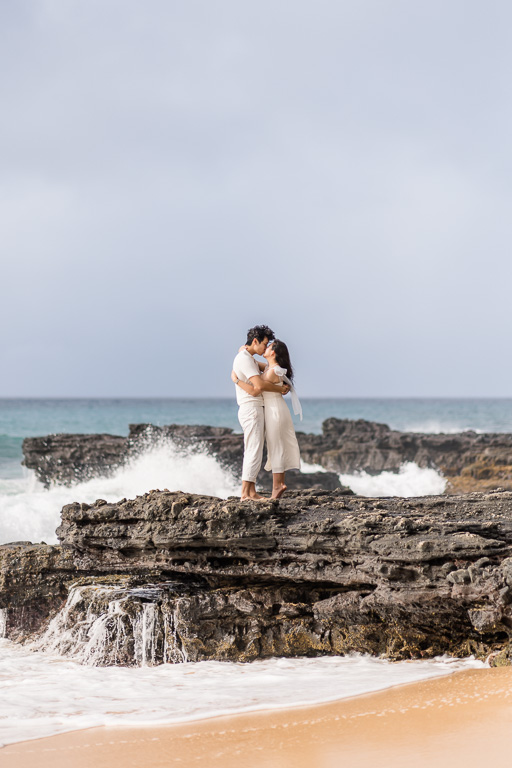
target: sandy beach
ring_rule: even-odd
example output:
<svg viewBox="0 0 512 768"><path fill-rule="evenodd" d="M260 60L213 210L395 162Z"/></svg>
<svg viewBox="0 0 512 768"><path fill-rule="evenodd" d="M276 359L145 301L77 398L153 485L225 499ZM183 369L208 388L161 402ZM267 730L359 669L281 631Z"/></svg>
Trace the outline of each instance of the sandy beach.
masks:
<svg viewBox="0 0 512 768"><path fill-rule="evenodd" d="M95 728L7 746L0 751L2 768L80 768L93 765L97 768L189 765L212 768L298 768L334 768L341 765L363 768L411 768L480 767L492 751L493 761L508 765L512 749L512 668L465 670L449 676L393 688L377 693L313 707L273 711L218 718L171 726L153 727Z"/></svg>

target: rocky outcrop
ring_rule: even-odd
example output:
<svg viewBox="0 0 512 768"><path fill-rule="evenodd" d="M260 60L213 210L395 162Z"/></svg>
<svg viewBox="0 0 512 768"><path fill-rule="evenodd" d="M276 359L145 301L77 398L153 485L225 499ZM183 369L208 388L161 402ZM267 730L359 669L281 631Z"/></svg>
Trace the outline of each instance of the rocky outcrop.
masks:
<svg viewBox="0 0 512 768"><path fill-rule="evenodd" d="M48 623L48 619L56 613L67 599L69 587L78 576L78 571L74 563L73 552L68 548L23 542L0 545L0 610L4 611L5 622L2 623L6 636L16 640L23 640L39 632Z"/></svg>
<svg viewBox="0 0 512 768"><path fill-rule="evenodd" d="M457 434L435 434L409 433L392 430L386 425L362 420L353 421L331 418L323 422L321 435L300 435L301 456L307 462L319 464L329 470L341 473L353 473L361 470L373 475L383 471L398 472L403 462L415 462L418 466L438 469L448 480L448 493L495 489L499 487L512 491L512 434L478 434L474 432L465 432Z"/></svg>
<svg viewBox="0 0 512 768"><path fill-rule="evenodd" d="M428 657L439 654L491 656L497 664L507 662L512 655L512 492L406 499L368 499L337 490L292 492L286 497L259 503L159 491L116 503L71 504L64 507L58 533L62 547L22 546L0 548L0 607L7 611L7 633L13 638L47 629L40 642L93 663L133 663L208 659L245 660L274 656L337 654L358 651L394 658ZM46 604L38 601L49 590ZM73 582L66 605L63 600Z"/></svg>
<svg viewBox="0 0 512 768"><path fill-rule="evenodd" d="M421 467L430 467L439 470L448 480L447 492L455 493L502 488L512 491L512 434L477 434L473 432L446 435L440 434L405 433L390 429L387 425L360 420L355 421L330 418L323 423L322 435L297 433L303 461L323 467L327 472L301 477L300 473L287 475L289 487L297 489L311 487L333 490L339 485L338 473L352 474L359 471L375 474L384 471L398 472L404 462L414 462ZM102 435L51 435L46 437L25 439L23 446L26 466L35 470L40 480L48 486L51 482L71 483L97 475L108 474L156 442L170 440L184 451L205 451L214 457L239 480L241 473L243 450L243 436L223 427L172 425L163 427L141 424L130 426L129 437ZM258 480L260 490L269 490L271 482L270 474L262 470Z"/></svg>
<svg viewBox="0 0 512 768"><path fill-rule="evenodd" d="M70 484L89 479L95 476L109 475L124 464L129 459L130 443L129 438L108 434L53 434L48 436L25 438L23 442L24 465L35 471L39 480L48 488L52 482Z"/></svg>

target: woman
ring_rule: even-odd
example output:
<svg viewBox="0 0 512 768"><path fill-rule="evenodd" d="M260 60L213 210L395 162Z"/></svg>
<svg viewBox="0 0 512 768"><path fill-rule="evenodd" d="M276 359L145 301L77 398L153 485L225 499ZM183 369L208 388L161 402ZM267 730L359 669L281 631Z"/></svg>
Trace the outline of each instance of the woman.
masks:
<svg viewBox="0 0 512 768"><path fill-rule="evenodd" d="M300 453L290 412L286 403L281 393L263 391L265 426L268 459L265 465L265 470L273 472L273 486L271 498L280 498L286 489L285 480L285 472L290 469L300 469ZM302 420L300 404L292 385L293 379L293 371L286 343L276 340L267 346L263 356L267 359L267 364L258 363L262 372L262 378L274 384L280 384L284 382L289 385L291 389L294 412L299 413ZM251 395L252 385L238 380L238 386Z"/></svg>

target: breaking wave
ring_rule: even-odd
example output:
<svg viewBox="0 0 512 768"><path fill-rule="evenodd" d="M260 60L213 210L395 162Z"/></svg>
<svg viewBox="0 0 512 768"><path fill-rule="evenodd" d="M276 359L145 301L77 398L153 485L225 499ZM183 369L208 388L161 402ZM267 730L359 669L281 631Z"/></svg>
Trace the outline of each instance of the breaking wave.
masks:
<svg viewBox="0 0 512 768"><path fill-rule="evenodd" d="M91 503L100 498L112 502L125 498L133 498L154 489L164 489L216 496L223 498L239 493L238 483L230 473L221 467L215 459L203 452L185 452L169 442L153 446L118 470L110 477L98 477L70 486L54 485L48 490L37 480L34 472L28 470L24 478L0 480L0 543L5 543L24 540L36 542L43 541L50 544L58 542L54 531L60 523L60 515L63 505L77 501Z"/></svg>

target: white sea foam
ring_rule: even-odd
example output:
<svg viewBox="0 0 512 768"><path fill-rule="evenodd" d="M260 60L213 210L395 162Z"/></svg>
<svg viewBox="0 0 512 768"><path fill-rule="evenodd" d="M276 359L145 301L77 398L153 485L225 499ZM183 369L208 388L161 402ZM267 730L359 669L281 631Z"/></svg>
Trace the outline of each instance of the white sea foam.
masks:
<svg viewBox="0 0 512 768"><path fill-rule="evenodd" d="M391 662L364 656L324 657L313 659L269 659L246 664L218 662L205 662L134 668L111 667L103 668L83 666L67 659L29 650L6 640L0 640L0 744L5 744L93 726L168 723L200 719L218 715L326 702L446 674L466 668L486 666L480 661L443 658L429 661Z"/></svg>
<svg viewBox="0 0 512 768"><path fill-rule="evenodd" d="M301 460L301 466L300 468L302 473L306 474L310 474L320 472L326 472L326 469L322 466L318 464L309 464Z"/></svg>
<svg viewBox="0 0 512 768"><path fill-rule="evenodd" d="M485 430L465 426L461 426L453 423L440 421L433 419L427 421L417 422L413 422L405 426L400 428L400 431L428 434L457 434L474 431L478 434L483 434Z"/></svg>
<svg viewBox="0 0 512 768"><path fill-rule="evenodd" d="M410 497L426 495L438 495L444 492L446 485L446 479L436 470L428 468L421 468L413 462L408 462L403 464L398 473L384 472L374 475L363 472L352 474L340 474L340 482L353 490L356 494L371 497L385 497L389 496Z"/></svg>
<svg viewBox="0 0 512 768"><path fill-rule="evenodd" d="M0 543L24 540L39 542L56 543L55 530L60 523L60 513L63 505L76 501L91 503L100 498L110 501L116 501L124 497L133 498L155 488L183 491L216 496L223 498L239 493L238 483L214 458L201 452L186 453L177 449L171 442L152 446L109 478L99 477L69 487L54 485L47 491L31 471L23 479L0 480Z"/></svg>
<svg viewBox="0 0 512 768"><path fill-rule="evenodd" d="M388 472L383 472L376 475L371 475L363 471L352 474L339 474L341 484L349 487L358 495L370 497L385 497L389 496L410 497L425 495L439 495L444 492L447 481L440 473L433 469L427 468L421 468L413 462L407 462L402 465L398 473ZM301 463L301 471L305 473L326 472L325 468L320 465Z"/></svg>

